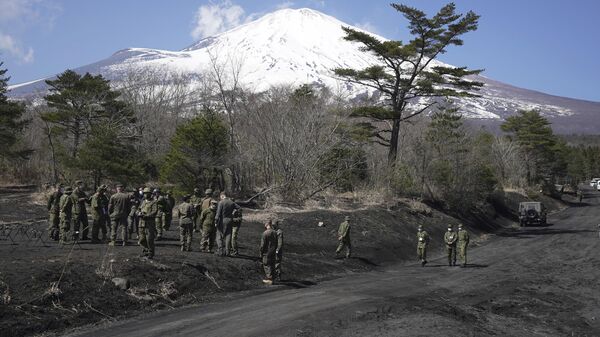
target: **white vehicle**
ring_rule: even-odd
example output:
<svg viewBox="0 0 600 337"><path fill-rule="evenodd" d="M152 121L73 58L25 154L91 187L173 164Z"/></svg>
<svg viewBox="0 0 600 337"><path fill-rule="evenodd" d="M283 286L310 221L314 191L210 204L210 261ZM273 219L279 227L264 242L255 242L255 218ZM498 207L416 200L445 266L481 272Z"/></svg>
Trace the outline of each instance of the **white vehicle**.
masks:
<svg viewBox="0 0 600 337"><path fill-rule="evenodd" d="M598 181L600 181L600 178L593 178L590 182L590 187L597 188L598 188Z"/></svg>

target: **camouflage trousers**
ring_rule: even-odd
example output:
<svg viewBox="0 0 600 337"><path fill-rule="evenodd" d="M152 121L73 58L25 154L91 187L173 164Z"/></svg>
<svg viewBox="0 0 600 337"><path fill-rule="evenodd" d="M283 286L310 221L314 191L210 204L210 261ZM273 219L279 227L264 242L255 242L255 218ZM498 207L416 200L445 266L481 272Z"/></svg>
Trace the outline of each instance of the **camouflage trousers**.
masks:
<svg viewBox="0 0 600 337"><path fill-rule="evenodd" d="M153 257L155 253L156 224L154 219L141 219L139 226L139 245L143 248L142 252L149 257Z"/></svg>
<svg viewBox="0 0 600 337"><path fill-rule="evenodd" d="M156 238L158 239L162 238L163 232L163 225L164 221L163 220L164 214L159 214L155 219L155 224Z"/></svg>
<svg viewBox="0 0 600 337"><path fill-rule="evenodd" d="M466 265L467 263L467 248L468 244L466 243L458 243L458 254L461 261L463 265Z"/></svg>
<svg viewBox="0 0 600 337"><path fill-rule="evenodd" d="M348 259L351 255L351 251L352 247L351 246L351 241L348 239L341 239L343 240L339 240L339 243L336 250L336 255L342 252L342 250L346 249L346 255L345 255Z"/></svg>
<svg viewBox="0 0 600 337"><path fill-rule="evenodd" d="M81 230L82 236L80 237L84 240L88 239L89 226L88 221L88 217L86 212L83 213L75 214L73 214L73 237L74 239L78 239L80 238L79 234Z"/></svg>
<svg viewBox="0 0 600 337"><path fill-rule="evenodd" d="M127 217L123 217L119 218L111 219L111 228L110 239L113 244L116 241L117 237L117 231L120 226L121 232L121 236L123 244L126 244L128 241L128 231L127 226L128 222Z"/></svg>
<svg viewBox="0 0 600 337"><path fill-rule="evenodd" d="M239 254L238 253L238 236L240 228L240 225L238 224L234 224L233 228L232 226L231 243L231 249L230 254L235 255Z"/></svg>
<svg viewBox="0 0 600 337"><path fill-rule="evenodd" d="M129 236L131 237L134 232L137 236L138 234L139 217L137 213L137 207L132 207L132 208L128 217L128 228Z"/></svg>
<svg viewBox="0 0 600 337"><path fill-rule="evenodd" d="M99 239L99 234L101 231L102 235L102 238L105 239L107 238L107 223L109 222L109 218L107 216L103 215L93 215L92 222L91 232L92 240L95 241Z"/></svg>
<svg viewBox="0 0 600 337"><path fill-rule="evenodd" d="M417 249L417 255L418 259L422 262L427 261L427 246L424 244L418 244Z"/></svg>
<svg viewBox="0 0 600 337"><path fill-rule="evenodd" d="M448 263L454 265L456 264L457 256L457 247L456 243L452 245L446 245L447 254L448 258Z"/></svg>
<svg viewBox="0 0 600 337"><path fill-rule="evenodd" d="M56 241L59 239L60 227L59 228L60 222L60 216L58 212L51 211L49 212L48 225L48 230L47 230L49 238Z"/></svg>
<svg viewBox="0 0 600 337"><path fill-rule="evenodd" d="M273 253L263 254L262 259L263 268L265 272L266 279L269 280L273 280L273 278L275 271L275 260L276 260L274 252Z"/></svg>
<svg viewBox="0 0 600 337"><path fill-rule="evenodd" d="M59 234L59 239L61 243L64 243L68 241L68 232L70 231L71 223L71 216L64 213L60 213Z"/></svg>
<svg viewBox="0 0 600 337"><path fill-rule="evenodd" d="M182 251L191 251L191 247L193 236L193 223L189 223L185 224L180 224L180 243Z"/></svg>
<svg viewBox="0 0 600 337"><path fill-rule="evenodd" d="M209 252L213 250L215 242L216 236L216 231L214 225L210 224L202 227L201 248L202 252L203 251Z"/></svg>

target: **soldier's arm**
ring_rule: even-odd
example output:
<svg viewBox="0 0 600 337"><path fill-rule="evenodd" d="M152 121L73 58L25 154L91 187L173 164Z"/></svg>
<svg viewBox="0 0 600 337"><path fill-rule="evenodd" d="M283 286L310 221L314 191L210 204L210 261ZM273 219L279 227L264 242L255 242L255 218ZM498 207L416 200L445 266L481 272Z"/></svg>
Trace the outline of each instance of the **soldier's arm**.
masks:
<svg viewBox="0 0 600 337"><path fill-rule="evenodd" d="M217 208L215 215L215 222L218 223L221 217L221 214L223 210L222 202L219 202Z"/></svg>
<svg viewBox="0 0 600 337"><path fill-rule="evenodd" d="M51 208L53 203L54 203L55 196L54 192L48 199L47 205L47 209L49 212Z"/></svg>

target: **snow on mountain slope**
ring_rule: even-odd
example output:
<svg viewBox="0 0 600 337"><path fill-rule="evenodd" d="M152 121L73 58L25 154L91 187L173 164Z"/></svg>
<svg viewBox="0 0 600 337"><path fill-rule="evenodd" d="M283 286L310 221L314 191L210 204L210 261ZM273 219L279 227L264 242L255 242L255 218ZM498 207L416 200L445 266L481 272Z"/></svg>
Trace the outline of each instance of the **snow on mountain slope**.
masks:
<svg viewBox="0 0 600 337"><path fill-rule="evenodd" d="M210 68L210 55L217 56L220 62L241 62L241 81L246 88L258 91L267 90L271 85L315 83L328 86L336 90L355 95L365 92L365 87L345 83L333 77L332 69L339 67L360 68L377 63L375 57L359 51L359 45L345 41L342 26L350 26L332 17L311 9L285 9L277 11L221 34L204 39L181 51L171 51L141 48L132 48L119 51L102 61L75 69L78 72L100 73L112 80L119 81L131 68L144 67L157 67L190 75L206 74ZM508 85L480 76L473 79L486 83L485 87L478 93L483 97L463 99L460 102L467 117L484 119L501 120L521 109L539 108L549 118L580 115L587 116L600 111L600 103L589 102L553 96ZM21 97L45 90L45 83L41 80L10 87L12 97Z"/></svg>

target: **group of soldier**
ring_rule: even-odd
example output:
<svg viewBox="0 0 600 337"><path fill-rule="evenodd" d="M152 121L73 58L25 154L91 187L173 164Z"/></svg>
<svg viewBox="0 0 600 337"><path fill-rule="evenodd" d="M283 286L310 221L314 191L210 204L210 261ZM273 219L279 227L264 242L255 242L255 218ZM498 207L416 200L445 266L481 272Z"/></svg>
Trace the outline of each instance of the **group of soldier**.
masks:
<svg viewBox="0 0 600 337"><path fill-rule="evenodd" d="M215 199L212 189L206 189L203 196L196 187L193 194L184 196L181 203L176 207L171 191L167 191L163 196L159 188L142 187L131 192L126 192L123 185L117 184L115 194L107 196L108 186L101 185L91 197L86 196L84 182L78 180L74 187L59 185L48 200L49 222L48 231L50 238L64 244L70 241L74 243L83 240L89 240L93 243L107 242L111 247L116 245L119 230L122 246L128 245L130 236L136 235L144 257L151 259L155 256L155 240L161 240L164 231L168 231L172 225L174 209L178 217L181 251L191 251L194 233L201 233L200 251L210 253L214 252L217 256L238 256L238 236L242 220L241 207L224 192L219 194L219 200ZM281 266L283 250L283 232L278 221L269 220L262 235L259 251L265 274L264 283L270 284L281 279ZM460 224L456 232L450 224L444 238L447 250L449 267L456 265L457 251L464 267L467 262L468 233ZM351 222L347 215L338 228L338 245L336 251L336 259L345 249L345 257L350 259L352 247L350 236ZM431 236L419 225L417 235L417 255L423 267L427 262L427 249ZM92 218L91 231L91 238L87 238L91 229L88 225L87 205L90 205Z"/></svg>

